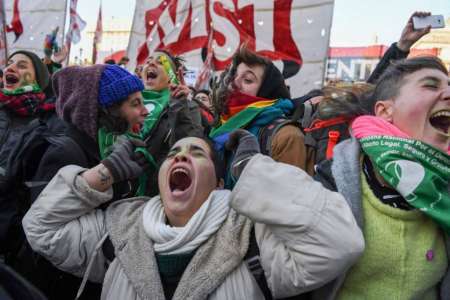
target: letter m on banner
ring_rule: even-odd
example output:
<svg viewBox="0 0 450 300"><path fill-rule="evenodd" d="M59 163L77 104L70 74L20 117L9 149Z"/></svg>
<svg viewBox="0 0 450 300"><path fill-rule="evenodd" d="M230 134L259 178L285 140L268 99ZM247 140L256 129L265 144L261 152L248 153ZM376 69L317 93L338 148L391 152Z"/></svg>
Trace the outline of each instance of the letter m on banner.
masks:
<svg viewBox="0 0 450 300"><path fill-rule="evenodd" d="M322 81L328 44L328 35L334 1L304 0L172 0L161 1L137 0L132 32L128 49L128 55L135 64L142 64L153 51L163 48L182 56L187 60L187 66L198 69L202 67L208 47L208 40L212 33L212 65L215 70L222 70L230 64L232 56L239 47L244 43L251 49L275 61L277 66L281 69L285 78L296 78L303 65L313 63L322 67L317 70L318 77L312 79ZM316 27L312 26L309 18L314 18ZM309 53L313 53L312 57L308 57ZM307 72L311 71L309 66ZM311 35L315 34L316 39ZM314 88L310 86L305 88Z"/></svg>

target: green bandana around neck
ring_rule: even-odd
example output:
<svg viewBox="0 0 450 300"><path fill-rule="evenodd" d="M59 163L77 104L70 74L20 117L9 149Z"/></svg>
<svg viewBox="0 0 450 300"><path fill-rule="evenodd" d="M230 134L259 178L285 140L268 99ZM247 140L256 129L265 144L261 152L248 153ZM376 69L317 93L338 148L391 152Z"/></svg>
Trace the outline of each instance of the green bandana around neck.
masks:
<svg viewBox="0 0 450 300"><path fill-rule="evenodd" d="M100 156L102 160L106 158L113 150L113 146L121 135L117 135L113 133L109 132L104 127L100 127L98 131L98 142L99 146ZM149 171L143 173L139 178L139 185L135 196L144 196L147 189L148 179L151 173L151 169L147 170ZM150 163L152 167L156 169L157 165L153 157L147 150L145 147L137 147L135 151L137 152L141 152ZM123 135L127 138L142 139L140 134L136 134L131 132L127 132L127 133Z"/></svg>
<svg viewBox="0 0 450 300"><path fill-rule="evenodd" d="M370 136L359 139L364 153L368 155L375 167L383 178L406 199L409 204L417 208L430 217L448 234L450 234L450 197L449 193L450 171L450 155L420 141L406 138L387 136Z"/></svg>
<svg viewBox="0 0 450 300"><path fill-rule="evenodd" d="M32 84L28 85L22 86L12 91L7 91L9 90L2 89L2 93L9 96L20 95L26 93L38 93L42 92L42 91L38 84Z"/></svg>
<svg viewBox="0 0 450 300"><path fill-rule="evenodd" d="M169 89L164 89L158 92L150 90L146 90L142 91L142 93L144 100L144 104L147 109L149 113L145 119L144 124L141 130L141 136L145 139L151 132L153 128L158 121L161 115L165 108L169 105L170 95Z"/></svg>

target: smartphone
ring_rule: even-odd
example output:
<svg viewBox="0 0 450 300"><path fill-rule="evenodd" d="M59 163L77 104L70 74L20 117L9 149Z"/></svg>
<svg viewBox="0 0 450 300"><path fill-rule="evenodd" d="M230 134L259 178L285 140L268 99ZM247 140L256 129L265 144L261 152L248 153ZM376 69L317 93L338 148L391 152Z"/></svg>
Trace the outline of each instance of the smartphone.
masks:
<svg viewBox="0 0 450 300"><path fill-rule="evenodd" d="M431 16L421 17L413 16L413 24L414 30L418 30L423 29L429 26L431 26L431 28L444 28L445 26L444 16L442 15L429 15Z"/></svg>

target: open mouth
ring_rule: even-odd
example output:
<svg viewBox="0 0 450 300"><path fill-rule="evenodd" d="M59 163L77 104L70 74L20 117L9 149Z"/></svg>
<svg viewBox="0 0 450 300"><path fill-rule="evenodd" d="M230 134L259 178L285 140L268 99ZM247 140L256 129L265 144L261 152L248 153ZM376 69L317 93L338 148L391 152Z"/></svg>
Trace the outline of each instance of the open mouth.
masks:
<svg viewBox="0 0 450 300"><path fill-rule="evenodd" d="M156 79L158 75L155 71L151 70L150 70L148 71L147 72L147 79Z"/></svg>
<svg viewBox="0 0 450 300"><path fill-rule="evenodd" d="M5 76L5 80L6 84L11 85L15 84L19 82L19 77L13 74L6 74Z"/></svg>
<svg viewBox="0 0 450 300"><path fill-rule="evenodd" d="M170 190L173 192L177 192L179 193L185 191L191 186L192 180L188 171L183 168L179 167L180 168L176 168L171 172L170 176L169 181Z"/></svg>
<svg viewBox="0 0 450 300"><path fill-rule="evenodd" d="M432 115L429 119L430 124L437 130L447 135L450 135L449 128L450 130L450 110L442 110L432 114Z"/></svg>

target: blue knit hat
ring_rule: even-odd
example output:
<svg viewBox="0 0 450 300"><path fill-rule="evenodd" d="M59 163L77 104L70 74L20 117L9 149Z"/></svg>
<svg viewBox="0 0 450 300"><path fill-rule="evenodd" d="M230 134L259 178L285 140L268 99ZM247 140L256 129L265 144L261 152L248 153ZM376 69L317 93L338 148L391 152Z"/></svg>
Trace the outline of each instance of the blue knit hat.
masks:
<svg viewBox="0 0 450 300"><path fill-rule="evenodd" d="M102 73L99 84L99 91L98 100L99 104L103 107L108 107L115 103L121 102L125 99L131 94L143 90L144 86L140 79L136 76L132 74L125 69L117 65L107 65Z"/></svg>

